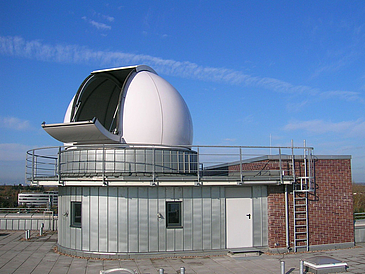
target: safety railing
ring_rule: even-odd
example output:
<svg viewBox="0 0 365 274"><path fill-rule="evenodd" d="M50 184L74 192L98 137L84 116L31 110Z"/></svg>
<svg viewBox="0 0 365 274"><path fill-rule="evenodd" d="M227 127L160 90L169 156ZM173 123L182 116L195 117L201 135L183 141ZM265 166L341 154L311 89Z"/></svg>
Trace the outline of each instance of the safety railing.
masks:
<svg viewBox="0 0 365 274"><path fill-rule="evenodd" d="M199 182L206 180L235 180L239 183L250 181L270 180L280 183L296 180L294 179L308 173L302 170L304 165L295 162L311 161L313 148L307 147L233 146L205 146L175 147L143 145L101 145L50 147L29 150L26 155L26 180L31 183L36 184L43 181L57 181L60 185L64 181L85 179L105 182L112 180L149 180L153 182L160 180L193 180ZM311 152L303 157L303 150Z"/></svg>
<svg viewBox="0 0 365 274"><path fill-rule="evenodd" d="M360 212L362 213L354 213L354 220L361 220L365 219L365 212Z"/></svg>

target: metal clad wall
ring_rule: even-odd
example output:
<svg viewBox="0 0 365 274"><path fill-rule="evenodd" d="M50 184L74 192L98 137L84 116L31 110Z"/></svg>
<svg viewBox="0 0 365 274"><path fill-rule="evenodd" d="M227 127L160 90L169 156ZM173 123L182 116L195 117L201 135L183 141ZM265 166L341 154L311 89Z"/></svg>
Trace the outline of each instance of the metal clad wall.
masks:
<svg viewBox="0 0 365 274"><path fill-rule="evenodd" d="M59 244L64 247L79 250L95 252L117 252L122 253L168 251L179 251L221 249L225 248L225 206L224 187L220 186L204 187L88 187L59 187L60 215L62 222L60 226ZM183 228L166 228L166 201L182 201L182 218ZM71 211L71 201L82 201L82 228L76 228L70 227ZM64 212L69 212L69 217L61 217Z"/></svg>
<svg viewBox="0 0 365 274"><path fill-rule="evenodd" d="M193 218L193 214L184 214L183 224L184 230L184 236L183 234L184 240L184 250L192 250L193 244L193 240L192 236L193 230L193 221L192 223ZM183 212L193 212L192 188L183 188Z"/></svg>
<svg viewBox="0 0 365 274"><path fill-rule="evenodd" d="M149 204L148 208L149 214L148 213L149 218L148 235L149 251L158 251L158 233L159 227L158 225L159 219L157 215L159 211L158 210L158 193L157 188L153 187L154 188L148 188L148 200Z"/></svg>
<svg viewBox="0 0 365 274"><path fill-rule="evenodd" d="M143 187L139 187L138 189L139 205L139 213L140 211L138 223L139 229L139 245L138 252L148 252L149 240L148 238L149 234L148 235L149 227L149 221L148 216L149 218L148 201L148 188ZM157 214L153 217L157 218Z"/></svg>
<svg viewBox="0 0 365 274"><path fill-rule="evenodd" d="M106 251L108 250L107 239L108 238L109 238L108 232L108 228L110 225L110 221L112 220L108 220L108 201L112 199L106 195L108 195L108 189L110 188L99 188L99 223L94 225L99 226L99 232L98 230L99 238L99 250L103 250Z"/></svg>
<svg viewBox="0 0 365 274"><path fill-rule="evenodd" d="M89 215L89 235L85 235L83 230L83 237L87 237L89 240L89 251L99 251L99 217L98 219L99 213L99 194L98 187L90 187L90 191L89 208L90 208ZM83 246L83 250L85 250L84 248Z"/></svg>
<svg viewBox="0 0 365 274"><path fill-rule="evenodd" d="M212 218L211 213L211 188L202 188L202 194L203 214L203 249L208 250L212 249L211 248L211 234L212 230L211 229Z"/></svg>
<svg viewBox="0 0 365 274"><path fill-rule="evenodd" d="M90 250L90 201L91 197L90 192L90 187L86 187L88 188L81 188L83 189L82 202L82 236L83 234L82 241L82 249L86 250Z"/></svg>
<svg viewBox="0 0 365 274"><path fill-rule="evenodd" d="M268 245L267 233L268 229L267 210L267 186L252 186L253 200L253 213L252 211L253 217L253 246L264 246Z"/></svg>
<svg viewBox="0 0 365 274"><path fill-rule="evenodd" d="M202 250L203 248L202 241L203 243L202 235L203 229L202 224L203 220L202 211L202 188L198 187L200 188L193 188L193 209L192 213L193 217L193 235L192 233L193 241L193 250Z"/></svg>
<svg viewBox="0 0 365 274"><path fill-rule="evenodd" d="M118 250L122 250L124 251L129 250L128 239L129 232L128 227L128 198L127 200L128 194L128 188L118 188L118 206L117 210L118 220Z"/></svg>
<svg viewBox="0 0 365 274"><path fill-rule="evenodd" d="M108 188L109 192L108 197L110 197L108 200L108 210L107 214L108 220L108 233L109 237L107 238L108 242L108 252L117 252L118 250L118 235L117 237L118 229L118 189L116 188Z"/></svg>
<svg viewBox="0 0 365 274"><path fill-rule="evenodd" d="M129 249L126 251L133 252L138 252L139 238L138 236L139 232L138 219L139 215L138 208L138 188L136 187L132 187L128 188L129 192L128 201L128 216L127 223L129 224L128 231Z"/></svg>

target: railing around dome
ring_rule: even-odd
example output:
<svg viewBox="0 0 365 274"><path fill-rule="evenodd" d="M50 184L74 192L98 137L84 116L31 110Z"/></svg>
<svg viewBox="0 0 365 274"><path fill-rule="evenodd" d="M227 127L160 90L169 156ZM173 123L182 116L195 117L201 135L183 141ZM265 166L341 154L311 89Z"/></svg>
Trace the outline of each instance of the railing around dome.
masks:
<svg viewBox="0 0 365 274"><path fill-rule="evenodd" d="M276 147L254 146L207 146L175 147L143 145L106 145L84 145L40 148L29 150L26 155L26 181L32 184L63 184L67 182L90 182L106 184L127 181L150 181L152 186L162 181L190 181L198 185L207 181L234 181L239 184L250 183L269 182L278 184L294 182L296 177L305 174L309 179L313 174L313 147ZM308 170L304 172L302 167L303 159L307 164Z"/></svg>

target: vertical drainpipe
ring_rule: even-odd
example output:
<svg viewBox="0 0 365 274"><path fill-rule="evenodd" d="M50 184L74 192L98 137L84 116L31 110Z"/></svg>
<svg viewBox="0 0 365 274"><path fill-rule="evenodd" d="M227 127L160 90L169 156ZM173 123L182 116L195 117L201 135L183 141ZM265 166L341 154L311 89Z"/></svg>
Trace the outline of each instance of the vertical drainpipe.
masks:
<svg viewBox="0 0 365 274"><path fill-rule="evenodd" d="M285 184L285 212L286 230L286 246L288 250L290 249L290 245L289 230L289 216L288 195L288 186L289 185Z"/></svg>
<svg viewBox="0 0 365 274"><path fill-rule="evenodd" d="M285 217L286 235L286 246L289 251L290 246L289 229L289 217L288 194L288 186L289 185L285 184ZM280 176L281 184L283 184L283 180L282 165L281 157L282 157L281 153L281 149L279 147L279 158L280 172Z"/></svg>

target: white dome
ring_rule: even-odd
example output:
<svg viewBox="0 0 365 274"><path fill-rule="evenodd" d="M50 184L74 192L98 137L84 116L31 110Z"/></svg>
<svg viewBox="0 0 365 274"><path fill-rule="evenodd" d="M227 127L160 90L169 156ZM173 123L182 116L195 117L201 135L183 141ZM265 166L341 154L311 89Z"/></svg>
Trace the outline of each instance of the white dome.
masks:
<svg viewBox="0 0 365 274"><path fill-rule="evenodd" d="M177 146L192 146L193 132L192 120L187 106L184 100L175 88L165 80L156 74L154 70L146 66L134 66L92 72L84 81L70 103L68 107L62 124L41 125L49 134L61 142L73 144L114 143L122 143L144 145Z"/></svg>
<svg viewBox="0 0 365 274"><path fill-rule="evenodd" d="M120 128L122 128L122 136L126 143L150 144L167 145L171 146L178 145L191 145L193 136L192 120L186 103L176 89L164 79L150 71L140 71L134 75L126 88L126 93L124 103Z"/></svg>

